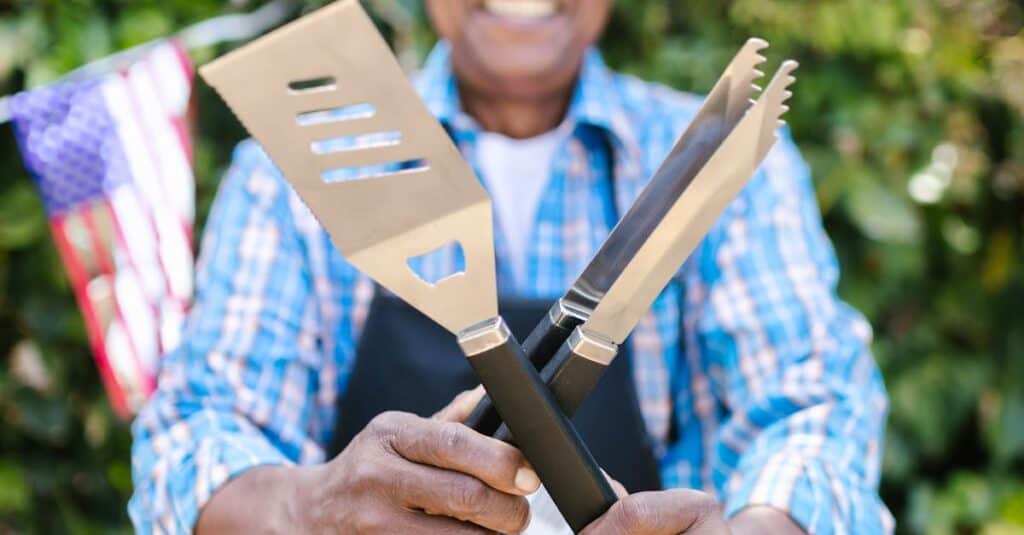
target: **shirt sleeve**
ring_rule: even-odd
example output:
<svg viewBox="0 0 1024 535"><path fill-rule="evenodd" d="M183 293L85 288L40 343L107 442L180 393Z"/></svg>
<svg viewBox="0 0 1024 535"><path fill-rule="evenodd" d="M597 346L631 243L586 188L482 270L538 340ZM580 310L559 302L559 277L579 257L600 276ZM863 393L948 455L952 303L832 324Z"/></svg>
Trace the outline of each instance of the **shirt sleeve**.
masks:
<svg viewBox="0 0 1024 535"><path fill-rule="evenodd" d="M783 136L760 170L704 244L690 269L684 317L692 318L684 328L707 374L720 417L708 448L711 480L725 501L728 516L752 505L768 505L785 511L811 534L854 533L872 534L892 532L892 519L877 493L887 396L870 348L871 331L863 316L837 298L838 267L834 252L823 229L807 166L788 136Z"/></svg>
<svg viewBox="0 0 1024 535"><path fill-rule="evenodd" d="M302 243L289 212L290 190L256 145L247 141L236 150L234 163L223 181L208 222L197 269L197 292L180 346L163 359L156 392L133 424L132 468L135 491L128 508L137 532L191 533L200 510L215 491L229 479L254 466L314 462L322 459L322 447L308 431L323 353L317 349L318 318Z"/></svg>

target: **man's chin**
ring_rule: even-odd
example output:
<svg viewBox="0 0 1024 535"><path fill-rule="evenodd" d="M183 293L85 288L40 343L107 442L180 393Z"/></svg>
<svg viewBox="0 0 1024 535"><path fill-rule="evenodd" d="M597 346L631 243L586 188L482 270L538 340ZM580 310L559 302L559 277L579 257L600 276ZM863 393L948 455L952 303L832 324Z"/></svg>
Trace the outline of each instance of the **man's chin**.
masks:
<svg viewBox="0 0 1024 535"><path fill-rule="evenodd" d="M473 47L471 53L461 59L475 63L475 68L469 69L476 72L475 84L486 84L489 88L503 93L528 94L549 94L553 92L564 92L568 86L575 82L582 60L582 53L576 51L548 49L546 54L540 53L531 47L514 50L507 49L495 52L499 47L492 47L489 54L486 48Z"/></svg>
<svg viewBox="0 0 1024 535"><path fill-rule="evenodd" d="M528 67L511 67L499 70L489 70L484 73L484 79L479 81L487 86L493 94L499 94L507 98L526 99L546 98L564 93L575 81L578 68L574 67L563 67L547 69L539 69L534 66Z"/></svg>

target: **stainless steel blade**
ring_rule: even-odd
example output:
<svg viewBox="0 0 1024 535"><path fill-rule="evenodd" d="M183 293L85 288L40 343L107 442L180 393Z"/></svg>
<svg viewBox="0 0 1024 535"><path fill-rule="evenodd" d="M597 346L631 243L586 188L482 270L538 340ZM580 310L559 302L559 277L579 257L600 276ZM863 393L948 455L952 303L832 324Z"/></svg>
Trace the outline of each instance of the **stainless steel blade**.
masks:
<svg viewBox="0 0 1024 535"><path fill-rule="evenodd" d="M448 136L414 91L385 42L357 0L339 0L199 69L202 76L213 86L262 146L328 232L334 245L350 263L452 332L457 332L497 314L491 201ZM467 269L433 284L419 278L409 266L408 260L454 242L462 247Z"/></svg>
<svg viewBox="0 0 1024 535"><path fill-rule="evenodd" d="M756 67L766 60L759 52L769 45L763 39L751 38L740 49L718 79L697 113L683 134L679 137L661 165L626 213L616 225L593 258L562 299L573 312L583 318L590 314L671 207L673 202L688 187L719 145L732 130L752 104L751 98L758 89L754 84L755 79L763 75Z"/></svg>
<svg viewBox="0 0 1024 535"><path fill-rule="evenodd" d="M781 123L780 117L788 109L783 103L792 94L786 89L795 79L791 74L798 65L793 61L785 61L754 105L750 108L659 223L639 248L582 327L586 334L621 344L661 291L751 177L776 140L776 129Z"/></svg>

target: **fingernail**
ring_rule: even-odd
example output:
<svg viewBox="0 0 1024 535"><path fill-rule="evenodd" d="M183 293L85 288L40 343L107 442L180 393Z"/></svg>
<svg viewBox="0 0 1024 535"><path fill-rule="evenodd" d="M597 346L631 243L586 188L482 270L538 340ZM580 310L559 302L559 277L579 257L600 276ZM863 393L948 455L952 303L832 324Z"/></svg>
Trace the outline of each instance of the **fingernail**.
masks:
<svg viewBox="0 0 1024 535"><path fill-rule="evenodd" d="M460 408L462 408L464 412L468 412L475 408L481 397L478 392L482 387L478 387L476 389L469 391L462 395L460 401Z"/></svg>
<svg viewBox="0 0 1024 535"><path fill-rule="evenodd" d="M533 469L526 467L522 467L517 470L514 483L517 488L523 492L530 493L537 491L540 485L540 480L536 473Z"/></svg>

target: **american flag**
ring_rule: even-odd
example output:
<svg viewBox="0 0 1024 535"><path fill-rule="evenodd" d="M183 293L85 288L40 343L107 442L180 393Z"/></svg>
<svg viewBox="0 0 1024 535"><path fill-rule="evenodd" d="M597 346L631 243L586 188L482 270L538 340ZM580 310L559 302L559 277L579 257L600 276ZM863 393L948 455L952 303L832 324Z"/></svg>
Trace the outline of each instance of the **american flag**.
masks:
<svg viewBox="0 0 1024 535"><path fill-rule="evenodd" d="M145 48L134 60L104 75L83 80L67 81L14 95L9 106L25 164L36 184L48 215L53 235L81 309L100 374L116 412L129 417L153 390L160 355L176 347L192 288L192 225L194 217L194 179L191 169L191 145L184 120L193 83L193 70L184 49L176 41L164 41Z"/></svg>

